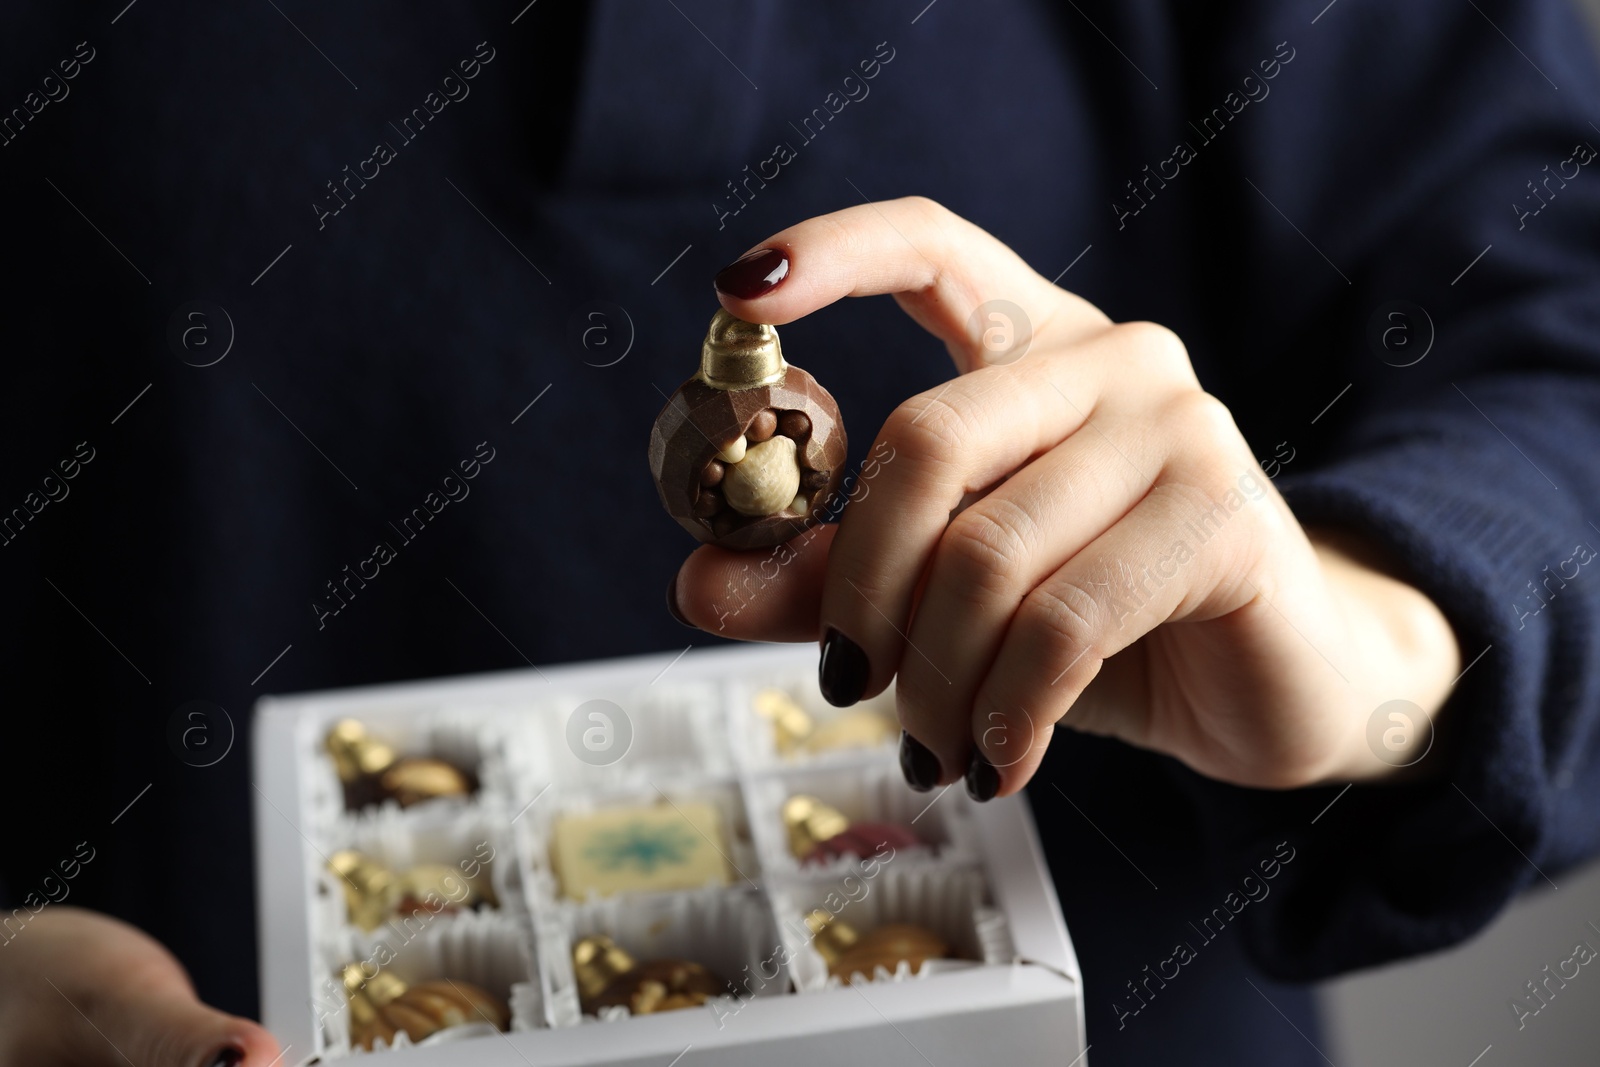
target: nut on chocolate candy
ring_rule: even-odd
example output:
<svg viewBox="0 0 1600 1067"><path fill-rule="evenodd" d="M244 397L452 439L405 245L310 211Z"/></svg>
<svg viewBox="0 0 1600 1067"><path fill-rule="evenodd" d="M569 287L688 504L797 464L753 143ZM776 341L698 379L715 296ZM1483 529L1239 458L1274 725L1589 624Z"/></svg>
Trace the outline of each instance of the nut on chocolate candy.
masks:
<svg viewBox="0 0 1600 1067"><path fill-rule="evenodd" d="M713 997L726 994L726 983L700 964L690 961L667 959L638 962L607 935L596 935L580 939L573 945L573 960L582 1011L596 1015L602 1008L624 1006L635 1016L700 1006Z"/></svg>
<svg viewBox="0 0 1600 1067"><path fill-rule="evenodd" d="M734 549L765 548L787 541L818 522L837 492L844 473L848 442L835 400L806 372L785 362L775 327L748 323L718 309L702 347L700 372L676 390L654 422L649 450L650 467L664 507L682 526L702 541Z"/></svg>
<svg viewBox="0 0 1600 1067"><path fill-rule="evenodd" d="M726 994L728 990L724 982L705 967L692 961L669 959L644 961L616 978L594 1002L595 1010L612 1006L627 1006L632 1014L641 1015L701 1006L713 997Z"/></svg>

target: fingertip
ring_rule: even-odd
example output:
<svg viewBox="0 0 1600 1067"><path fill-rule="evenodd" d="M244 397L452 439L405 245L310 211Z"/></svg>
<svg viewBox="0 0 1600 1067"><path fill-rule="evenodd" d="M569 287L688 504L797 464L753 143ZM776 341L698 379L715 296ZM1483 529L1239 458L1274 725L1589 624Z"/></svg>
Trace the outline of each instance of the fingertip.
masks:
<svg viewBox="0 0 1600 1067"><path fill-rule="evenodd" d="M799 642L817 640L821 592L834 526L820 525L781 545L761 550L735 551L704 544L689 556L669 586L669 611L676 606L675 618L711 633L738 640Z"/></svg>
<svg viewBox="0 0 1600 1067"><path fill-rule="evenodd" d="M999 793L1001 782L999 771L990 762L976 747L972 752L965 776L965 786L970 797L977 802L984 803L995 798Z"/></svg>
<svg viewBox="0 0 1600 1067"><path fill-rule="evenodd" d="M941 783L943 776L942 765L937 755L906 731L902 730L899 759L903 775L909 787L918 792L928 792Z"/></svg>
<svg viewBox="0 0 1600 1067"><path fill-rule="evenodd" d="M844 291L834 291L841 282L835 275L836 270L824 257L812 254L806 258L811 267L804 272L797 271L797 255L790 239L778 239L767 242L724 267L714 276L713 285L720 304L728 313L743 321L779 326L787 325L848 294L848 285Z"/></svg>
<svg viewBox="0 0 1600 1067"><path fill-rule="evenodd" d="M721 269L714 277L713 283L718 292L739 300L749 301L765 295L780 285L789 275L791 268L791 258L787 248L770 246L761 247L747 253Z"/></svg>
<svg viewBox="0 0 1600 1067"><path fill-rule="evenodd" d="M687 628L697 628L693 622L684 614L679 602L678 588L682 572L682 568L673 573L666 590L666 605L668 612L675 621Z"/></svg>
<svg viewBox="0 0 1600 1067"><path fill-rule="evenodd" d="M819 656L818 679L820 692L830 705L841 708L850 707L864 698L871 675L871 667L865 651L857 643L835 627L829 627L824 636Z"/></svg>
<svg viewBox="0 0 1600 1067"><path fill-rule="evenodd" d="M198 1067L279 1067L285 1051L269 1031L250 1020L229 1017L221 1038L198 1062Z"/></svg>
<svg viewBox="0 0 1600 1067"><path fill-rule="evenodd" d="M980 731L974 729L973 751L966 780L969 792L979 799L974 791L992 787L992 792L984 800L1010 796L1021 792L1038 771L1055 730L1054 724L1034 724L1031 718L1023 716L1024 727L1015 734L1009 732L1009 722ZM990 714L991 721L1000 716Z"/></svg>

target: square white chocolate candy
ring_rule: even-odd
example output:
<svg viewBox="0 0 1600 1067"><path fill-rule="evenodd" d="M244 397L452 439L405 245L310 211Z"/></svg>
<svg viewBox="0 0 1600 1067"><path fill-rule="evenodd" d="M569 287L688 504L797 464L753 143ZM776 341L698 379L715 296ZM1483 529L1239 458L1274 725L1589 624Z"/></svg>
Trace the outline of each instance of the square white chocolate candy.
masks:
<svg viewBox="0 0 1600 1067"><path fill-rule="evenodd" d="M647 807L622 807L561 816L554 825L553 859L566 898L582 901L592 892L602 896L623 892L682 890L729 883L729 876L716 809L706 802L683 802Z"/></svg>

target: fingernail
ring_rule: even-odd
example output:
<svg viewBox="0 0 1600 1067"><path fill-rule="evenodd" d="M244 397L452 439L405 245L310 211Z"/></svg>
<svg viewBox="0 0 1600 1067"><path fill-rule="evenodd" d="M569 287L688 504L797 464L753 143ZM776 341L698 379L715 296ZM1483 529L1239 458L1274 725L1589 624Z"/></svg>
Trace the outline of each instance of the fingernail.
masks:
<svg viewBox="0 0 1600 1067"><path fill-rule="evenodd" d="M741 299L751 299L764 295L778 286L788 276L790 264L787 254L779 249L765 248L749 253L725 267L714 278L715 288L719 291Z"/></svg>
<svg viewBox="0 0 1600 1067"><path fill-rule="evenodd" d="M829 628L826 634L819 663L819 686L825 699L835 707L848 707L860 701L868 680L869 666L865 654L859 646L835 629Z"/></svg>
<svg viewBox="0 0 1600 1067"><path fill-rule="evenodd" d="M678 603L677 592L678 574L673 575L666 592L666 602L668 611L677 622L686 627L697 628L683 613Z"/></svg>
<svg viewBox="0 0 1600 1067"><path fill-rule="evenodd" d="M234 1067L244 1059L244 1053L240 1050L230 1046L219 1051L215 1058L207 1062L209 1067Z"/></svg>
<svg viewBox="0 0 1600 1067"><path fill-rule="evenodd" d="M974 749L965 778L966 789L974 801L987 802L995 797L1000 787L1000 776L994 766L979 752Z"/></svg>
<svg viewBox="0 0 1600 1067"><path fill-rule="evenodd" d="M906 732L902 731L899 756L901 769L909 787L920 792L930 791L937 783L942 773L940 762L934 753Z"/></svg>

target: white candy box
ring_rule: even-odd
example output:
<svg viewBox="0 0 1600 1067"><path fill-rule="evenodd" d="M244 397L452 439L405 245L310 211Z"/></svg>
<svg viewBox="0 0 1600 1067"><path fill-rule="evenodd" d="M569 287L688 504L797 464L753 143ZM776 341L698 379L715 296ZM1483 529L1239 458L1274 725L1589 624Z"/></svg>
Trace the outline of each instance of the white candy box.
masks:
<svg viewBox="0 0 1600 1067"><path fill-rule="evenodd" d="M772 723L754 710L758 691L782 689L821 723L837 713L816 694L814 648L760 645L262 699L255 710L253 756L263 1023L288 1047L285 1064L348 1060L394 1067L725 1067L836 1064L1040 1067L1086 1064L1081 976L1027 808L1018 797L976 805L959 786L920 795L903 784L893 742L810 754L778 751ZM665 803L710 805L719 825L727 885L571 899L563 893L552 856L554 827L566 815ZM475 983L510 1006L510 1033L481 1022L442 1030L414 1045L401 1032L393 1048L353 1049L339 970L357 960L409 983L442 978ZM571 945L593 934L607 934L636 957L693 959L729 983L729 994L698 1007L638 1016L619 1006L586 1016L580 1009ZM477 792L399 807L394 801L350 811L324 740L336 720L354 717L404 755L442 757L477 776ZM353 848L398 872L418 864L444 864L487 879L494 905L391 920L369 933L352 924L329 856ZM956 957L839 982L813 944L804 917L818 908L865 932L890 923L912 923L937 933ZM925 843L863 860L848 856L802 865L790 850L779 808L794 794L816 795L854 820L900 823Z"/></svg>

